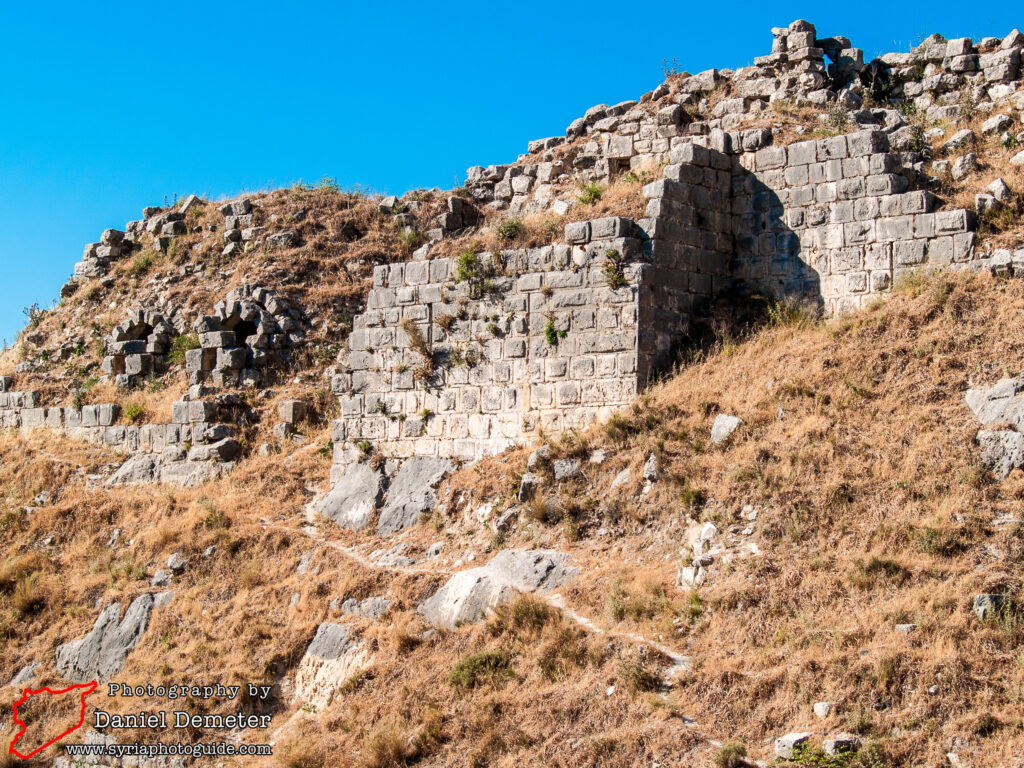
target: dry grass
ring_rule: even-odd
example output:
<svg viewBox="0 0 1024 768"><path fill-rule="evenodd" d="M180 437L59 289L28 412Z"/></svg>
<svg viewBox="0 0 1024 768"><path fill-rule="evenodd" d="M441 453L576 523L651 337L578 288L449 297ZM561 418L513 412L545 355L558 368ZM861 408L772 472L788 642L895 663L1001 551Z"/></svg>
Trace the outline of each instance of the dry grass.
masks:
<svg viewBox="0 0 1024 768"><path fill-rule="evenodd" d="M1013 616L981 625L969 611L972 594L992 590L1024 597L1018 571L1024 552L1020 526L994 526L994 516L1014 513L1024 492L1021 473L997 485L978 466L974 420L962 402L963 387L1018 373L1024 361L1024 286L986 277L940 277L910 282L872 309L831 325L779 322L716 348L646 395L616 421L616 429L591 431L588 447L609 449L614 457L561 494L598 496L600 503L579 521L583 539L568 543L556 526L534 520L507 535L505 546L551 546L572 551L585 572L567 591L575 608L618 629L662 639L696 658L695 668L671 697L674 705L760 756L763 741L793 729L820 730L809 708L817 700L837 701L837 718L863 718L858 727L881 743L890 765L941 760L943 739L962 733L967 719L986 711L1000 725L974 729L962 751L981 764L999 764L1021 747L1019 705L1024 673L1016 662L1024 636ZM672 585L676 566L688 560L682 529L712 520L730 542L755 541L764 554L715 564L706 584L690 595ZM465 470L453 485L453 498L510 498L526 451ZM624 465L636 471L653 449L667 478L644 497L634 486L622 504L602 492ZM726 447L711 448L707 430L718 412L739 414L746 423ZM760 511L752 538L739 536L741 508L748 503ZM705 495L701 504L679 503L692 488ZM919 625L909 637L894 633L895 623ZM622 675L641 669L627 659ZM610 538L595 536L598 526L611 530ZM939 680L940 695L925 692ZM555 457L572 450L555 444Z"/></svg>

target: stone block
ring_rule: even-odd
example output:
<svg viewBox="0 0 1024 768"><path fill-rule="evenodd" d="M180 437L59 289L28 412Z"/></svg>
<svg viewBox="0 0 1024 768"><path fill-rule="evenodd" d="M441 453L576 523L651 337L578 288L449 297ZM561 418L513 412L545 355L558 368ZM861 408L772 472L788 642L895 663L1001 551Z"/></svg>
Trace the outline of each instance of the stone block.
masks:
<svg viewBox="0 0 1024 768"><path fill-rule="evenodd" d="M306 416L307 407L305 402L301 400L283 400L278 403L277 412L280 419L287 424L293 425L302 421Z"/></svg>
<svg viewBox="0 0 1024 768"><path fill-rule="evenodd" d="M584 244L590 241L591 235L591 222L574 222L566 225L565 232L565 237L567 243L574 244Z"/></svg>

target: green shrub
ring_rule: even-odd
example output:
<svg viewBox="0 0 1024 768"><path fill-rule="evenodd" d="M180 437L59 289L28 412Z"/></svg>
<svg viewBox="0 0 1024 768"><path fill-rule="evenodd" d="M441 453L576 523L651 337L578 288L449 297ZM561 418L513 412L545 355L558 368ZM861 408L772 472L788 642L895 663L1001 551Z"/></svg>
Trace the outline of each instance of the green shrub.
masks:
<svg viewBox="0 0 1024 768"><path fill-rule="evenodd" d="M511 217L503 220L496 225L495 232L500 241L510 241L515 239L525 232L525 225L521 219L517 217Z"/></svg>
<svg viewBox="0 0 1024 768"><path fill-rule="evenodd" d="M745 745L739 742L729 742L722 746L716 753L714 757L714 763L717 768L742 768L747 765L745 758L747 753Z"/></svg>
<svg viewBox="0 0 1024 768"><path fill-rule="evenodd" d="M557 346L559 340L565 337L567 332L564 330L557 330L553 319L549 319L544 331L547 343L552 346Z"/></svg>
<svg viewBox="0 0 1024 768"><path fill-rule="evenodd" d="M589 205L599 202L603 194L604 189L598 182L592 182L583 186L578 197L580 204Z"/></svg>
<svg viewBox="0 0 1024 768"><path fill-rule="evenodd" d="M129 423L133 424L140 420L145 412L145 407L140 403L133 401L129 401L124 407L123 412L126 419Z"/></svg>
<svg viewBox="0 0 1024 768"><path fill-rule="evenodd" d="M494 292L495 286L493 279L495 272L493 264L485 261L476 253L472 251L466 251L457 255L455 259L456 269L456 281L461 282L467 282L470 298L477 299L481 298L486 294Z"/></svg>
<svg viewBox="0 0 1024 768"><path fill-rule="evenodd" d="M607 259L602 269L603 274L608 283L611 288L620 288L629 284L624 275L624 259L619 250L608 250Z"/></svg>
<svg viewBox="0 0 1024 768"><path fill-rule="evenodd" d="M510 677L512 673L510 668L511 658L508 653L502 650L480 652L469 655L461 659L450 672L448 678L448 683L453 687L464 690L471 689L487 684L498 685L506 678Z"/></svg>
<svg viewBox="0 0 1024 768"><path fill-rule="evenodd" d="M194 333L181 335L174 337L171 343L171 348L168 357L169 363L174 364L184 363L185 357L185 353L190 350L199 348L200 346L198 335Z"/></svg>
<svg viewBox="0 0 1024 768"><path fill-rule="evenodd" d="M130 271L130 275L134 277L139 277L146 273L154 263L153 255L147 252L144 252L137 255L133 260Z"/></svg>

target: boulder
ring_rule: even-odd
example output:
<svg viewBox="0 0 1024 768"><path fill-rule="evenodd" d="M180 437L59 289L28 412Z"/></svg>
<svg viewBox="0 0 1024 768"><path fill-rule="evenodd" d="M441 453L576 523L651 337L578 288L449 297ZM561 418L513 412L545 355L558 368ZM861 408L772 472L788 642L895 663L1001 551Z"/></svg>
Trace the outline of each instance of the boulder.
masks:
<svg viewBox="0 0 1024 768"><path fill-rule="evenodd" d="M726 441L744 421L735 416L724 414L719 414L716 418L713 425L711 433L711 440L716 445L720 445Z"/></svg>
<svg viewBox="0 0 1024 768"><path fill-rule="evenodd" d="M798 749L807 742L813 734L809 732L796 732L787 734L775 740L774 747L775 754L779 757L788 760L794 758Z"/></svg>
<svg viewBox="0 0 1024 768"><path fill-rule="evenodd" d="M952 178L956 181L960 181L964 179L978 167L976 154L969 153L956 159L951 166L950 171Z"/></svg>
<svg viewBox="0 0 1024 768"><path fill-rule="evenodd" d="M129 458L125 463L106 480L106 486L134 485L155 482L160 476L160 457L152 454L141 454Z"/></svg>
<svg viewBox="0 0 1024 768"><path fill-rule="evenodd" d="M580 465L577 459L568 458L555 460L552 465L555 480L560 481L570 479L580 475Z"/></svg>
<svg viewBox="0 0 1024 768"><path fill-rule="evenodd" d="M542 485L543 481L541 477L532 473L525 473L522 478L517 498L521 502L526 502L532 499L537 489Z"/></svg>
<svg viewBox="0 0 1024 768"><path fill-rule="evenodd" d="M35 675L35 671L42 665L38 662L33 662L23 667L8 684L12 687L20 687L31 681Z"/></svg>
<svg viewBox="0 0 1024 768"><path fill-rule="evenodd" d="M643 476L646 481L651 482L655 482L658 477L658 464L656 455L652 453L644 464L643 471Z"/></svg>
<svg viewBox="0 0 1024 768"><path fill-rule="evenodd" d="M96 679L107 679L121 670L128 654L138 643L147 626L154 603L154 595L144 594L135 599L121 619L120 603L113 603L104 610L97 619L91 631L83 638L59 646L56 651L56 665L58 672L73 682L86 682Z"/></svg>
<svg viewBox="0 0 1024 768"><path fill-rule="evenodd" d="M174 572L182 572L186 566L188 561L187 558L176 552L170 555L167 562L167 568Z"/></svg>
<svg viewBox="0 0 1024 768"><path fill-rule="evenodd" d="M421 604L419 610L430 623L438 627L451 629L463 624L477 621L496 605L511 600L518 593L548 592L565 584L580 573L578 568L566 566L568 554L541 550L503 550L484 566L455 573L436 593Z"/></svg>
<svg viewBox="0 0 1024 768"><path fill-rule="evenodd" d="M340 604L339 609L343 612L370 619L377 618L384 614L390 606L390 600L380 597L371 597L360 601L350 598L345 600Z"/></svg>
<svg viewBox="0 0 1024 768"><path fill-rule="evenodd" d="M418 521L420 514L434 510L437 502L434 490L452 469L452 464L448 459L433 457L414 457L406 460L392 481L378 523L378 533L393 533L412 526Z"/></svg>
<svg viewBox="0 0 1024 768"><path fill-rule="evenodd" d="M982 125L982 132L985 134L996 134L1001 133L1006 130L1012 125L1013 121L1008 115L1002 114L997 114L984 121Z"/></svg>
<svg viewBox="0 0 1024 768"><path fill-rule="evenodd" d="M630 469L626 468L619 472L613 480L609 488L610 492L618 488L629 483L631 478Z"/></svg>
<svg viewBox="0 0 1024 768"><path fill-rule="evenodd" d="M1001 203L1009 203L1012 199L1012 192L1006 183L1001 177L992 182L986 187L986 191L993 196L994 199Z"/></svg>
<svg viewBox="0 0 1024 768"><path fill-rule="evenodd" d="M531 452L527 461L527 467L528 471L534 471L544 463L549 460L551 453L551 448L547 444Z"/></svg>
<svg viewBox="0 0 1024 768"><path fill-rule="evenodd" d="M980 461L998 478L1002 479L1006 478L1014 468L1024 467L1024 434L1009 430L980 430L977 434L977 440L981 449Z"/></svg>
<svg viewBox="0 0 1024 768"><path fill-rule="evenodd" d="M830 756L834 756L855 751L861 746L861 741L859 737L855 735L847 733L838 733L823 741L823 748L826 754Z"/></svg>
<svg viewBox="0 0 1024 768"><path fill-rule="evenodd" d="M1006 595L1000 594L989 593L975 595L972 602L972 610L980 621L992 618L1010 605L1010 600Z"/></svg>
<svg viewBox="0 0 1024 768"><path fill-rule="evenodd" d="M827 718L831 712L832 708L832 703L825 701L815 702L813 706L813 711L816 717L823 719Z"/></svg>
<svg viewBox="0 0 1024 768"><path fill-rule="evenodd" d="M369 665L371 656L368 646L353 634L346 625L332 623L324 623L319 626L313 639L299 663L295 678L294 700L318 708L325 707L330 704L338 690L346 681Z"/></svg>
<svg viewBox="0 0 1024 768"><path fill-rule="evenodd" d="M958 150L971 144L975 141L976 137L973 131L969 129L964 129L957 132L947 141L941 146L942 152L948 152Z"/></svg>
<svg viewBox="0 0 1024 768"><path fill-rule="evenodd" d="M318 514L335 522L343 527L356 531L365 529L370 523L384 492L385 478L382 472L374 469L367 463L357 463L349 466L336 485L317 507Z"/></svg>

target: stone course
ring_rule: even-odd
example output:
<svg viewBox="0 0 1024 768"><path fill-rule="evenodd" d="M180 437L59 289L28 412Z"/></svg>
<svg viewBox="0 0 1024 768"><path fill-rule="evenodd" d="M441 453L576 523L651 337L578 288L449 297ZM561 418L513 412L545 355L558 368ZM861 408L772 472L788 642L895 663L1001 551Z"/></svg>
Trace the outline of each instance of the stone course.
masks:
<svg viewBox="0 0 1024 768"><path fill-rule="evenodd" d="M120 406L112 403L87 405L79 407L43 407L37 392L2 391L0 395L0 428L16 429L26 433L43 428L58 430L70 437L127 454L130 458L108 481L111 485L150 482L159 480L185 486L192 486L231 470L240 451L233 426L217 421L230 418L236 400L229 395L212 401L198 400L179 401L172 405L172 422L168 424L119 425Z"/></svg>

